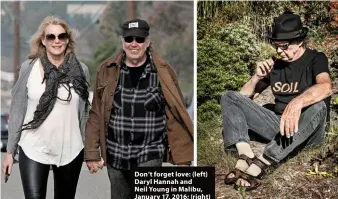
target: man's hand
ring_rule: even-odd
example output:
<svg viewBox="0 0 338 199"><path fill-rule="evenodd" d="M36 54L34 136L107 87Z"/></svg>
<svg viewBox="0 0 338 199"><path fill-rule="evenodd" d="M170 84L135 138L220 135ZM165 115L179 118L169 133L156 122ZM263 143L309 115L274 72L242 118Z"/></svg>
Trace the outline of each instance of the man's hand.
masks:
<svg viewBox="0 0 338 199"><path fill-rule="evenodd" d="M99 170L97 169L102 169L104 165L104 161L101 157L101 161L88 161L86 162L88 169L92 174L97 172Z"/></svg>
<svg viewBox="0 0 338 199"><path fill-rule="evenodd" d="M260 79L262 79L268 75L271 71L273 67L274 63L275 62L271 59L266 59L268 60L261 61L256 63L255 75Z"/></svg>
<svg viewBox="0 0 338 199"><path fill-rule="evenodd" d="M280 133L283 137L284 135L288 138L298 132L298 128L299 120L301 115L301 111L303 107L301 102L295 98L288 104L283 113L281 118L280 127Z"/></svg>

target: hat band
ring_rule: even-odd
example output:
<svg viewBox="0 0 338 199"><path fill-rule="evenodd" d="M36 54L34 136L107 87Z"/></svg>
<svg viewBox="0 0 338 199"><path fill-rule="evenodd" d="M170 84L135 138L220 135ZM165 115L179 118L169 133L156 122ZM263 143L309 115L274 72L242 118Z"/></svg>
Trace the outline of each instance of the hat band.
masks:
<svg viewBox="0 0 338 199"><path fill-rule="evenodd" d="M147 30L138 29L136 28L133 28L129 29L123 32L123 37L129 36L133 36L146 37L150 34L149 33Z"/></svg>
<svg viewBox="0 0 338 199"><path fill-rule="evenodd" d="M285 33L276 33L276 38L296 38L302 35L303 31L302 29L301 30Z"/></svg>

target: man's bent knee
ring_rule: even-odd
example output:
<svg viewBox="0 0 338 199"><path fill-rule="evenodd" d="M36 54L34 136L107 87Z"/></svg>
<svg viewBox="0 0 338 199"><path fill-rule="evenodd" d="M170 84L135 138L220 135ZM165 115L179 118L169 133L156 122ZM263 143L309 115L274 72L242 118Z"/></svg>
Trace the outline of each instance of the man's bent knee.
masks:
<svg viewBox="0 0 338 199"><path fill-rule="evenodd" d="M316 103L312 105L311 104L311 109L312 107L315 111L316 112L324 112L326 115L327 109L326 105L324 101L321 101Z"/></svg>
<svg viewBox="0 0 338 199"><path fill-rule="evenodd" d="M234 91L230 90L226 92L221 98L221 103L222 103L229 100L237 100L244 97L242 94L236 91Z"/></svg>

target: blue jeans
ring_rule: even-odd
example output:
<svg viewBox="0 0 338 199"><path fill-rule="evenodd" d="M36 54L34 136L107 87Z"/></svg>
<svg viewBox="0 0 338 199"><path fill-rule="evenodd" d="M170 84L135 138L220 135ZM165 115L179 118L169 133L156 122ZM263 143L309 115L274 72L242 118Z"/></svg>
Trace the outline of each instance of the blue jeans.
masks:
<svg viewBox="0 0 338 199"><path fill-rule="evenodd" d="M221 99L223 122L223 136L225 149L232 147L239 142L249 142L250 140L248 130L252 130L261 137L268 142L264 150L263 155L275 163L278 163L292 153L296 152L301 148L308 146L317 145L322 143L324 139L326 115L326 111L327 111L325 103L321 101L310 106L303 110L299 122L298 132L293 135L290 139L280 135L280 122L281 116L253 102L252 100L238 92L232 91L228 91Z"/></svg>

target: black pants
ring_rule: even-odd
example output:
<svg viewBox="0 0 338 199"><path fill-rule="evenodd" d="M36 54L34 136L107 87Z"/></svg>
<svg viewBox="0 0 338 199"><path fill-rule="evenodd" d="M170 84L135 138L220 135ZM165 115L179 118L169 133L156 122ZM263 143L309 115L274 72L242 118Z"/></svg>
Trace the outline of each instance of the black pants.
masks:
<svg viewBox="0 0 338 199"><path fill-rule="evenodd" d="M20 147L19 160L19 167L23 186L24 194L26 199L46 199L46 194L47 184L50 167L50 165L42 164L28 158ZM73 161L68 164L63 166L57 167L53 164L54 184L54 199L74 199L76 191L78 180L84 158L83 149L79 154Z"/></svg>

